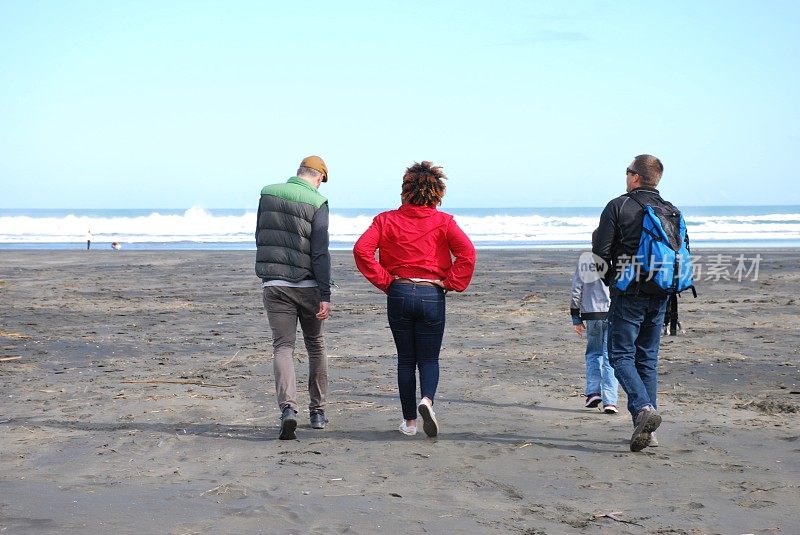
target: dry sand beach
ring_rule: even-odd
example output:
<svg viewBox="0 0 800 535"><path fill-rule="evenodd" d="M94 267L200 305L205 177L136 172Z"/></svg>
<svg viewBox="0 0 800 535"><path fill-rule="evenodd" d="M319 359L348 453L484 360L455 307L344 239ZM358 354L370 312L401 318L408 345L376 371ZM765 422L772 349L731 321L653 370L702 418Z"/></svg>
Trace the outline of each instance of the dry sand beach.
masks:
<svg viewBox="0 0 800 535"><path fill-rule="evenodd" d="M297 441L277 441L278 416L273 387L269 331L250 252L0 251L0 533L18 534L393 533L649 534L653 533L800 534L800 306L800 260L797 250L764 250L757 280L700 282L700 297L680 299L685 335L662 339L660 401L664 422L659 431L660 447L629 453L630 416L611 416L583 407L583 340L575 337L568 316L569 286L578 251L480 251L475 279L465 294L450 294L437 412L443 431L438 440L400 435L393 346L384 313L384 297L357 274L349 252L334 253L334 315L326 325L331 377L328 429L314 431L301 411ZM306 359L301 343L297 354L300 383L306 382Z"/></svg>

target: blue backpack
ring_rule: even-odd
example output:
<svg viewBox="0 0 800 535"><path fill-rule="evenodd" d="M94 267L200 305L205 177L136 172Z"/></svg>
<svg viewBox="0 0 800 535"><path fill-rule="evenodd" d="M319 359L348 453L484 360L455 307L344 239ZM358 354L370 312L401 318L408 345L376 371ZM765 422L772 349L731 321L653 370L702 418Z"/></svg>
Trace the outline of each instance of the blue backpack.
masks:
<svg viewBox="0 0 800 535"><path fill-rule="evenodd" d="M644 210L641 237L635 257L625 264L619 277L615 283L615 288L625 292L633 281L637 281L647 290L665 295L678 294L690 288L696 298L697 294L693 284L693 274L692 261L684 219L680 211L669 203L661 205L645 205L629 193L629 197L638 203Z"/></svg>

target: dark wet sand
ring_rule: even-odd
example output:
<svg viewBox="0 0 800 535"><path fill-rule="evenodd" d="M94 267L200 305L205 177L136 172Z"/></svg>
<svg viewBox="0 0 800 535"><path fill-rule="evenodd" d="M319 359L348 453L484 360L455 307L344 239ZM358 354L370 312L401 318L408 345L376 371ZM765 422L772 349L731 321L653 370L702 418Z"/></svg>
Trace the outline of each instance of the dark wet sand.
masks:
<svg viewBox="0 0 800 535"><path fill-rule="evenodd" d="M650 533L790 534L800 527L800 320L800 256L796 250L763 250L758 280L702 282L700 298L681 297L681 318L687 334L662 340L660 402L664 422L659 431L660 446L634 455L627 450L631 427L627 413L612 417L583 407L583 341L575 336L568 317L569 284L578 251L480 251L477 275L466 294L450 294L437 412L443 429L438 440L403 436L396 430L401 416L396 391L394 349L385 318L383 296L356 273L349 252L334 254L335 314L326 326L331 375L328 430L312 431L302 411L297 441L278 441L269 332L250 252L0 251L0 359L0 421L0 533L244 533L527 533ZM297 352L300 386L307 380L303 346Z"/></svg>

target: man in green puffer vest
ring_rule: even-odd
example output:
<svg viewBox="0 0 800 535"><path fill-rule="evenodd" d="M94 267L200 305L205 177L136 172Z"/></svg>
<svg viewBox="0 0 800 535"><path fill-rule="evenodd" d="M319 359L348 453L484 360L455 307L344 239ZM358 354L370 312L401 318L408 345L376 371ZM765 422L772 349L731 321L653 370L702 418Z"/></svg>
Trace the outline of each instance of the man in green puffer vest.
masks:
<svg viewBox="0 0 800 535"><path fill-rule="evenodd" d="M311 428L324 429L328 421L325 415L325 406L328 387L328 366L323 334L323 324L330 314L330 262L328 229L329 212L327 199L317 192L320 184L328 181L328 170L323 160L317 156L309 156L302 161L296 175L284 183L265 186L261 191L255 236L257 248L255 267L256 274L262 279L262 296L273 338L273 364L278 404L282 413L280 439L287 440L296 438L298 403L293 353L295 348L296 328L299 320L309 358L309 407Z"/></svg>

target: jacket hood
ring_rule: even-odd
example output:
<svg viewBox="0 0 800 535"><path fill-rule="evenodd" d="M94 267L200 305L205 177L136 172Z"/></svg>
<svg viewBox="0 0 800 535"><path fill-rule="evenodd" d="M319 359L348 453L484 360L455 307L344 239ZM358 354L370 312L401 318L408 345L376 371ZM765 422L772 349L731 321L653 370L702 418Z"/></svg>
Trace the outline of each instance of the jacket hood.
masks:
<svg viewBox="0 0 800 535"><path fill-rule="evenodd" d="M399 207L398 211L402 214L406 216L418 218L425 218L430 217L438 213L438 209L434 207L421 206L409 204L404 204Z"/></svg>

